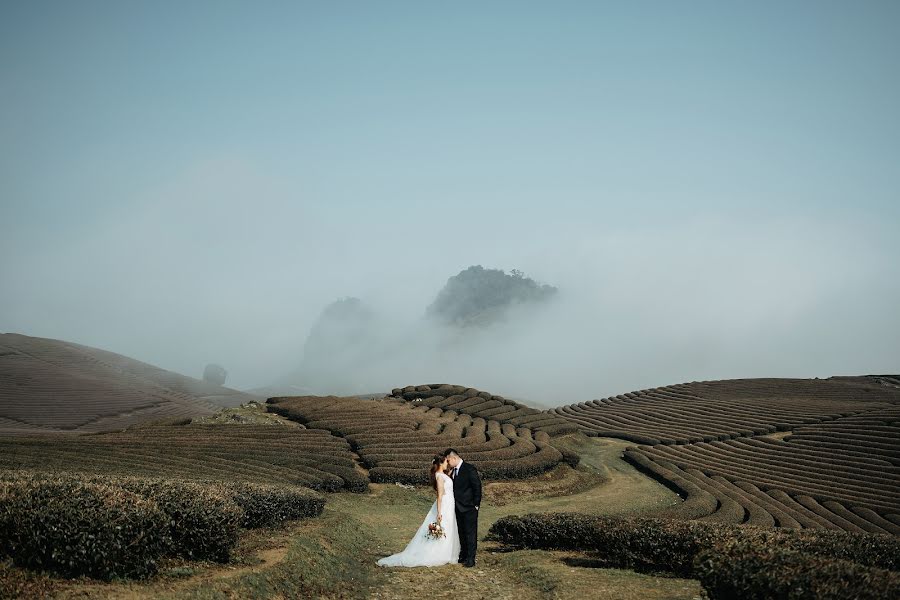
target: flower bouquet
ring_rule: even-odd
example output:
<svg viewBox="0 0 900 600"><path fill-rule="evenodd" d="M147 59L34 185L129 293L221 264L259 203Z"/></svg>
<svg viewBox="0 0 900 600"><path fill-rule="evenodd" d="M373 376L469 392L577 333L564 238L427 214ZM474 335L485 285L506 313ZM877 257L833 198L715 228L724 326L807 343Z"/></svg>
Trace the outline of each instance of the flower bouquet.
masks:
<svg viewBox="0 0 900 600"><path fill-rule="evenodd" d="M440 522L435 522L430 524L429 524L427 533L425 535L426 538L436 540L446 537L446 534Z"/></svg>

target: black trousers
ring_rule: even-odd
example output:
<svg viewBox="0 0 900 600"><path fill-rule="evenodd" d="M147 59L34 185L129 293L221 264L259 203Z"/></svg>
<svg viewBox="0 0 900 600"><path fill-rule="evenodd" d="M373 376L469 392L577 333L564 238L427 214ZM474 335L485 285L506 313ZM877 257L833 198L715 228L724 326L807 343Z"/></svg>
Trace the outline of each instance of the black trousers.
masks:
<svg viewBox="0 0 900 600"><path fill-rule="evenodd" d="M459 561L463 563L474 563L477 546L478 511L473 509L465 512L456 511L457 525L461 547Z"/></svg>

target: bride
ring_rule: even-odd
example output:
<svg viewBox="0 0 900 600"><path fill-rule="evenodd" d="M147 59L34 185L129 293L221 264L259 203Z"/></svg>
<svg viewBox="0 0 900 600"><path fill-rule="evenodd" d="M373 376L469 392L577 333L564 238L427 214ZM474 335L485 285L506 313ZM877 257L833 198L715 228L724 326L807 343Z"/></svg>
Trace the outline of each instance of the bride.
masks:
<svg viewBox="0 0 900 600"><path fill-rule="evenodd" d="M430 471L431 484L437 495L437 500L432 506L418 530L402 552L377 560L379 566L402 566L407 567L434 566L457 563L460 551L460 541L456 521L453 481L445 472L449 466L445 456L435 456ZM447 537L435 539L426 537L430 524L435 522L440 523Z"/></svg>

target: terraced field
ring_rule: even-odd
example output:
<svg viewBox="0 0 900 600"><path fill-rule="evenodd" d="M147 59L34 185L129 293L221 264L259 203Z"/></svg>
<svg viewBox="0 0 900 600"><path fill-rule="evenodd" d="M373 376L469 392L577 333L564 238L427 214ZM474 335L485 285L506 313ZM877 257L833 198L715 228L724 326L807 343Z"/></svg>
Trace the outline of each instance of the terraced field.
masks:
<svg viewBox="0 0 900 600"><path fill-rule="evenodd" d="M83 473L91 475L161 476L176 479L299 484L321 491L373 491L330 496L323 516L277 534L266 531L246 535L234 550L241 563L211 566L191 561L171 563L153 580L106 583L48 578L6 562L0 565L0 595L21 596L22 584L31 586L33 598L52 588L65 597L185 597L306 596L418 598L435 577L428 569L377 569L374 560L401 548L433 500L430 489L378 484L394 482L424 484L431 455L455 446L488 480L482 517L485 532L499 519L528 512L543 513L509 524L525 538L539 542L532 550L514 551L482 537L478 569L447 566L455 588L498 597L586 598L599 593L619 598L696 598L702 593L699 581L644 575L596 566L632 566L657 558L661 567L700 548L698 540L710 543L717 560L737 564L722 536L748 537L771 549L767 540L822 540L828 561L800 553L806 562L765 578L777 558L761 564L752 556L728 577L744 586L751 571L760 589L789 575L806 587L808 577L821 577L852 592L857 583L842 583L844 574L891 583L896 541L900 529L900 380L890 377L813 380L746 380L690 384L637 392L590 409L600 415L566 417L563 410L539 412L471 388L431 386L386 398L290 397L269 399L261 416L258 404L219 415L221 424L144 425L113 433L0 437L0 479L17 480L20 472ZM631 442L597 438L603 434L652 442L630 447ZM608 562L599 550L622 554L623 563ZM577 451L583 459L575 471L565 465ZM594 421L618 425L619 429L591 429ZM687 570L676 575L703 580L703 574ZM586 430L594 439L579 434L550 435L571 430ZM789 532L773 528L851 531ZM252 501L266 514L270 501ZM670 517L666 519L634 519L627 515ZM631 432L629 423L640 423L640 432ZM686 518L715 524L684 523Z"/></svg>
<svg viewBox="0 0 900 600"><path fill-rule="evenodd" d="M46 432L91 432L120 429L142 421L210 415L222 407L239 405L257 398L240 392L174 373L116 354L97 349L61 341L13 334L1 334L0 339L0 435L29 435Z"/></svg>
<svg viewBox="0 0 900 600"><path fill-rule="evenodd" d="M362 492L368 489L368 479L357 467L348 442L321 430L310 430L299 427L264 425L184 425L180 426L150 426L124 432L82 436L46 435L33 438L22 437L0 438L0 472L30 471L161 477L190 479L295 484L322 491L348 490Z"/></svg>
<svg viewBox="0 0 900 600"><path fill-rule="evenodd" d="M587 435L620 438L646 445L708 442L791 430L797 426L817 423L889 406L900 400L897 388L880 384L870 378L801 379L751 379L688 383L638 391L613 397L556 408L549 411L575 424Z"/></svg>
<svg viewBox="0 0 900 600"><path fill-rule="evenodd" d="M535 409L506 398L473 388L458 385L442 384L429 384L392 389L391 396L424 406L433 407L468 415L477 418L492 420L517 427L527 427L535 431L547 432L550 436L574 432L576 428L570 421L548 412Z"/></svg>
<svg viewBox="0 0 900 600"><path fill-rule="evenodd" d="M535 433L528 428L458 413L425 404L393 399L373 400L333 397L288 397L268 399L269 410L316 429L324 429L346 438L368 468L372 482L427 483L427 467L433 456L452 446L480 470L486 479L506 479L532 476L553 468L563 460L562 453L551 445L549 434L541 431Z"/></svg>
<svg viewBox="0 0 900 600"><path fill-rule="evenodd" d="M552 410L556 414L570 419L589 435L618 437L643 444L624 453L627 460L680 493L686 502L662 512L661 516L785 528L839 529L844 531L900 534L900 387L895 377L882 376L799 380L769 379L692 383L648 390Z"/></svg>
<svg viewBox="0 0 900 600"><path fill-rule="evenodd" d="M718 442L670 446L643 447L627 451L626 458L676 485L688 500L673 511L671 515L727 522L793 528L820 528L900 534L900 406L817 425L800 427L783 439L743 438Z"/></svg>

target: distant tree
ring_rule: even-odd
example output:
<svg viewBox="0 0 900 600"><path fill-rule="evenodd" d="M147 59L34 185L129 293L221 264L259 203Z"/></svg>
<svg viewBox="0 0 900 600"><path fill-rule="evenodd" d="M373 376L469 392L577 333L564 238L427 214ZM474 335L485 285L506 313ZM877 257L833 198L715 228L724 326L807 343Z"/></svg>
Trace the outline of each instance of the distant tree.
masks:
<svg viewBox="0 0 900 600"><path fill-rule="evenodd" d="M513 269L510 275L499 269L486 269L479 265L474 265L454 276L450 277L433 302L426 310L427 315L445 323L463 326L488 324L501 318L509 307L516 304L543 302L553 296L558 290L551 285L542 285L527 277L521 270Z"/></svg>
<svg viewBox="0 0 900 600"><path fill-rule="evenodd" d="M224 385L227 379L228 374L225 368L220 365L211 363L211 364L206 365L203 375L203 380L217 385Z"/></svg>

